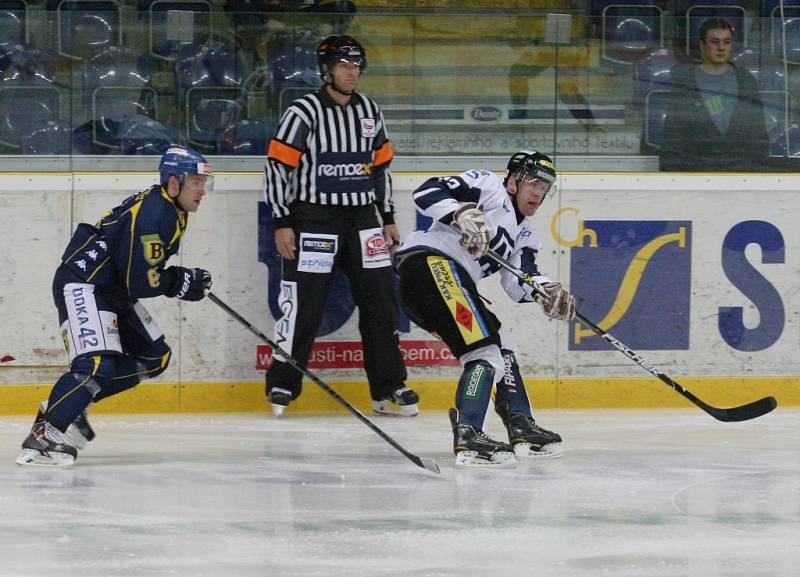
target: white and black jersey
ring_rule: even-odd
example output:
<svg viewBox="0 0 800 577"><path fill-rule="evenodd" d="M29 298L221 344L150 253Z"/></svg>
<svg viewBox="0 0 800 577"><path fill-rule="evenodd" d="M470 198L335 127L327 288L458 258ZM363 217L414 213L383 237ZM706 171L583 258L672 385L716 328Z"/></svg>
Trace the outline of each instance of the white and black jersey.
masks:
<svg viewBox="0 0 800 577"><path fill-rule="evenodd" d="M394 224L391 182L389 165L393 157L393 151L385 129L383 116L377 104L366 96L354 92L347 106L339 106L323 88L295 100L283 115L276 133L270 143L265 171L265 192L267 203L271 206L276 228L291 226L291 204L295 201L326 206L364 206L374 204L382 215L384 224Z"/></svg>
<svg viewBox="0 0 800 577"><path fill-rule="evenodd" d="M503 182L495 173L483 170L469 170L457 176L431 178L416 189L412 196L415 206L420 213L434 219L427 231L415 231L409 234L397 254L398 259L416 252L433 252L453 259L467 271L474 282L499 271L501 275L501 284L510 297L518 302L533 301L533 292L530 286L500 267L495 261L485 256L477 261L460 244L460 233L451 225L453 213L465 202L474 202L482 205L490 238L490 247L513 265L523 270L541 284L550 280L539 272L536 261L541 245L525 217L517 210L515 201L508 193Z"/></svg>

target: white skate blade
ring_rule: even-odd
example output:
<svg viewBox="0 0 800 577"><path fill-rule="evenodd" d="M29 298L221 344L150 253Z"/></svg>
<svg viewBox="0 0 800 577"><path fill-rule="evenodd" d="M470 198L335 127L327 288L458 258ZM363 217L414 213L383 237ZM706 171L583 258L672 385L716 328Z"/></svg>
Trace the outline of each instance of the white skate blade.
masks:
<svg viewBox="0 0 800 577"><path fill-rule="evenodd" d="M539 450L533 449L529 443L517 443L514 447L514 454L518 459L533 460L554 459L562 457L564 452L561 443L552 443L542 446Z"/></svg>
<svg viewBox="0 0 800 577"><path fill-rule="evenodd" d="M419 415L419 409L417 403L409 405L399 405L390 400L383 400L381 401L372 401L373 413L377 415L387 415L394 416L413 417Z"/></svg>
<svg viewBox="0 0 800 577"><path fill-rule="evenodd" d="M16 460L17 465L30 466L65 467L74 465L74 459L71 455L63 453L58 453L54 452L49 454L43 454L37 450L29 449L23 449Z"/></svg>
<svg viewBox="0 0 800 577"><path fill-rule="evenodd" d="M271 403L272 412L275 417L280 417L283 413L287 406Z"/></svg>
<svg viewBox="0 0 800 577"><path fill-rule="evenodd" d="M507 468L516 466L517 460L512 452L501 451L493 454L490 460L479 457L477 451L462 451L456 454L456 459L455 466L458 468L482 468L486 467L499 468Z"/></svg>

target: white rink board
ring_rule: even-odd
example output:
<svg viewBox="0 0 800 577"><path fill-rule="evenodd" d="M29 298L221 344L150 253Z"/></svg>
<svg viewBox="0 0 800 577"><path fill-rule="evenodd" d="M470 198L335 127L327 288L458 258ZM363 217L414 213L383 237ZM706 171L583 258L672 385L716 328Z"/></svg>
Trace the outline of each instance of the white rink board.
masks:
<svg viewBox="0 0 800 577"><path fill-rule="evenodd" d="M561 192L541 208L533 223L544 244L540 269L567 283L584 287L579 294L584 303L611 301L620 293L618 280L632 260L621 251L606 247L606 257L617 263L605 270L583 273L582 279L570 278L578 247L565 246L575 239L580 221L618 228L627 220L647 228L654 221L689 224L688 247L674 257L682 263L673 277L657 261L663 253L656 250L632 292L633 298L650 289L650 308L677 295L679 316L663 325L636 318L635 299L621 320L638 327L630 342L612 326L609 330L666 372L677 375L767 375L786 376L799 375L798 282L800 233L796 225L800 176L737 175L584 174L562 176ZM0 221L6 248L0 255L0 268L5 272L0 295L0 355L13 355L20 370L0 371L0 383L44 383L60 372L65 362L50 287L52 274L75 223L82 221L94 222L108 208L155 181L155 174L97 174L19 174L0 175ZM260 173L217 175L215 192L204 199L199 213L192 215L180 254L169 263L208 268L214 276L214 292L270 336L273 319L267 313L266 291L267 267L258 261L257 204L262 198ZM182 303L163 298L144 301L166 335L175 353L174 364L163 377L165 382L195 382L253 381L261 377L254 369L256 339L210 302ZM495 311L514 335L522 370L541 376L641 376L641 369L615 351L569 350L566 324L546 321L536 306L511 304L491 278L480 287ZM409 192L431 174L394 174L398 226L406 233L415 223ZM743 307L743 329L754 332L747 344L735 346L720 333L719 318L722 307ZM410 368L411 378L452 378L452 368ZM356 315L326 340L358 340ZM662 333L684 333L684 348L663 342ZM359 370L336 370L336 378L362 378ZM413 327L402 339L428 339L422 331ZM553 215L558 212L559 244L551 229ZM744 244L740 251L722 249L726 241ZM609 311L608 305L591 316L597 322ZM594 257L584 246L583 259L591 263ZM773 314L782 307L783 314L778 323ZM755 291L755 301L742 291ZM637 348L639 337L648 342Z"/></svg>

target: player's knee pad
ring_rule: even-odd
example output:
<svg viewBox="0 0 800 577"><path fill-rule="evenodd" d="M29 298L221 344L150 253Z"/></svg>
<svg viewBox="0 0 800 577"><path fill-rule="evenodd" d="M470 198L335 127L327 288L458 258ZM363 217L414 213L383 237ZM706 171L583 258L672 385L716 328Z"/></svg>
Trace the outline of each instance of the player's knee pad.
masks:
<svg viewBox="0 0 800 577"><path fill-rule="evenodd" d="M86 357L81 357L74 359L70 367L71 373L77 384L85 387L89 391L93 397L114 378L116 371L116 361L117 357L110 355L104 355L100 354Z"/></svg>
<svg viewBox="0 0 800 577"><path fill-rule="evenodd" d="M458 358L465 367L471 362L476 361L482 361L489 365L493 369L494 379L495 383L501 379L504 374L505 368L505 362L499 347L493 344L487 345L466 353Z"/></svg>
<svg viewBox="0 0 800 577"><path fill-rule="evenodd" d="M163 337L152 343L149 349L136 357L141 367L141 380L153 378L163 373L167 368L171 359L171 348L166 343Z"/></svg>

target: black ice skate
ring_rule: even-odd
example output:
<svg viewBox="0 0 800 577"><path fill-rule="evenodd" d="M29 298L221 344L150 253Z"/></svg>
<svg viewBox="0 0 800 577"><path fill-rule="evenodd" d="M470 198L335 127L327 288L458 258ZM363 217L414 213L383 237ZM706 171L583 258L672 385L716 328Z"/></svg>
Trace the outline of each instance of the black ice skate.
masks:
<svg viewBox="0 0 800 577"><path fill-rule="evenodd" d="M273 414L277 417L281 416L283 412L290 403L292 398L291 392L285 389L278 387L274 387L269 390L268 396L272 409Z"/></svg>
<svg viewBox="0 0 800 577"><path fill-rule="evenodd" d="M530 458L534 459L555 458L562 456L563 452L560 435L537 426L533 418L520 414L510 413L508 403L498 403L495 410L501 418L507 430L510 442L513 447L515 456L519 458Z"/></svg>
<svg viewBox="0 0 800 577"><path fill-rule="evenodd" d="M512 450L511 446L490 438L483 432L466 423L457 423L457 410L450 409L449 414L454 436L454 452L456 456L455 466L461 468L486 466L499 467L510 467L516 465L517 461Z"/></svg>
<svg viewBox="0 0 800 577"><path fill-rule="evenodd" d="M84 449L87 443L93 440L96 435L88 421L87 409L78 416L68 428L65 434L68 443L80 450ZM48 406L48 400L44 400L40 404L34 423L44 419Z"/></svg>
<svg viewBox="0 0 800 577"><path fill-rule="evenodd" d="M77 449L69 444L64 434L44 419L40 419L35 422L30 433L23 443L21 452L15 462L20 465L48 466L65 467L73 465L77 455Z"/></svg>
<svg viewBox="0 0 800 577"><path fill-rule="evenodd" d="M381 400L373 400L373 412L377 414L388 415L413 417L419 414L419 410L418 406L419 398L416 392L406 386L402 386L394 391L391 395Z"/></svg>

